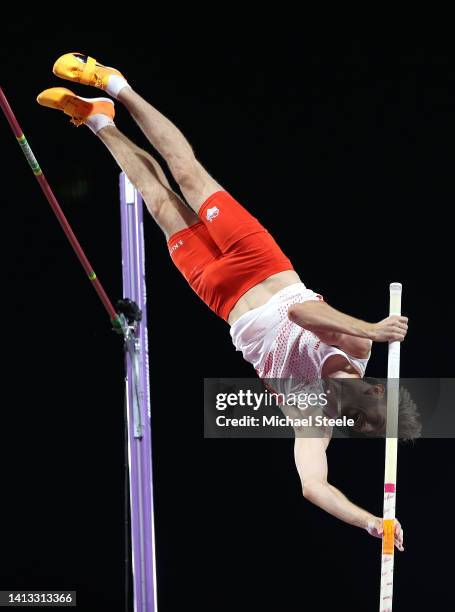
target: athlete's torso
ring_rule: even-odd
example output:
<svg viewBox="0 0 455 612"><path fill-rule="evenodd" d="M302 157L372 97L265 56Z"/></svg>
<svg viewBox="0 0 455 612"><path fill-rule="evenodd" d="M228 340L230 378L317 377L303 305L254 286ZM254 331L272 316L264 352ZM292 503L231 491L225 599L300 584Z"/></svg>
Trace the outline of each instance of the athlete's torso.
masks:
<svg viewBox="0 0 455 612"><path fill-rule="evenodd" d="M276 293L265 303L244 313L231 327L231 334L235 347L241 351L245 359L252 364L261 378L286 380L295 379L290 385L304 385L318 381L324 376L346 370L346 375L363 376L367 360L356 359L337 348L324 343L313 333L290 321L287 314L289 307L293 304L322 298L298 282L287 286ZM323 368L330 360L333 362L332 371Z"/></svg>
<svg viewBox="0 0 455 612"><path fill-rule="evenodd" d="M296 272L292 270L287 271L280 272L267 278L250 289L239 299L231 311L228 318L228 323L232 326L241 316L249 311L265 304L270 298L281 290L293 284L302 282Z"/></svg>

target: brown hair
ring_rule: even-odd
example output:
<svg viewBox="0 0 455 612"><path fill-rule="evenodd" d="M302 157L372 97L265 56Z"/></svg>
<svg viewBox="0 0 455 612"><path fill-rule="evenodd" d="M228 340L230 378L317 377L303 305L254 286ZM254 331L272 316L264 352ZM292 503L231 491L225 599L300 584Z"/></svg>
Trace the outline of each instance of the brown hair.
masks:
<svg viewBox="0 0 455 612"><path fill-rule="evenodd" d="M400 385L399 398L398 431L399 439L406 442L414 441L414 440L422 436L422 425L419 411L416 404L407 388ZM381 381L381 380L369 377L365 377L364 380L370 384L374 385L379 384L384 384L386 387L386 381Z"/></svg>

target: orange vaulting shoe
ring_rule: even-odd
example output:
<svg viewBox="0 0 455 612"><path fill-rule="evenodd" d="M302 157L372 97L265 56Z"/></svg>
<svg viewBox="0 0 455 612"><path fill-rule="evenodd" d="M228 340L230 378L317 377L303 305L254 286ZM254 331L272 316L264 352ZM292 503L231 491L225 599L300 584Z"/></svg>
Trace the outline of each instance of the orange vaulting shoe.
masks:
<svg viewBox="0 0 455 612"><path fill-rule="evenodd" d="M93 58L80 53L67 53L58 58L53 67L54 74L60 78L100 88L116 98L121 89L128 85L126 80L120 72L112 68L103 65L99 63Z"/></svg>
<svg viewBox="0 0 455 612"><path fill-rule="evenodd" d="M84 124L96 115L104 115L106 119L105 124L112 123L115 115L115 109L113 101L108 98L95 98L89 99L78 96L68 89L59 87L46 89L38 95L37 101L40 105L61 110L71 117L71 122L77 126Z"/></svg>

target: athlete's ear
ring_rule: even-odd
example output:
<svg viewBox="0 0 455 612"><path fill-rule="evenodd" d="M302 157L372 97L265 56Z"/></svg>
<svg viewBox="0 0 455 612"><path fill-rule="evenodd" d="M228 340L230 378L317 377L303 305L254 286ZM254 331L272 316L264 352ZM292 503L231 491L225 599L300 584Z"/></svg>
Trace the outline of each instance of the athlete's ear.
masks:
<svg viewBox="0 0 455 612"><path fill-rule="evenodd" d="M385 387L382 383L378 383L376 384L368 386L370 387L366 390L366 394L370 395L375 396L378 398L380 398L384 397L385 393Z"/></svg>
<svg viewBox="0 0 455 612"><path fill-rule="evenodd" d="M376 425L373 424L367 421L363 423L362 423L358 430L357 431L363 434L369 434L375 432L377 428Z"/></svg>

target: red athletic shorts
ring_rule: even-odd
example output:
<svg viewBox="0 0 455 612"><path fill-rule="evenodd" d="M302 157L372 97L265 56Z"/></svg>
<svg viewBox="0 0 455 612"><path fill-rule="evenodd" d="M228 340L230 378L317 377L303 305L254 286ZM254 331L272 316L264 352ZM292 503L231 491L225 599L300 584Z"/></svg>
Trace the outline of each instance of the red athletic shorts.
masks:
<svg viewBox="0 0 455 612"><path fill-rule="evenodd" d="M283 253L269 232L231 196L226 191L218 191L209 197L200 208L199 215L201 221L174 234L168 241L169 252L173 261L198 296L220 317L227 321L230 312L241 296L251 288L271 275L287 270L294 270L291 262Z"/></svg>

